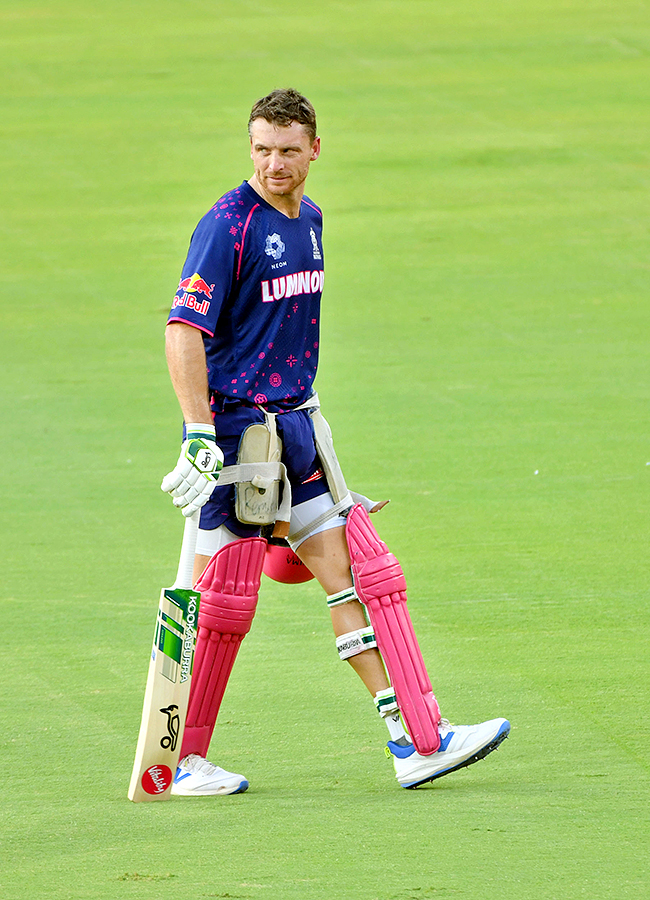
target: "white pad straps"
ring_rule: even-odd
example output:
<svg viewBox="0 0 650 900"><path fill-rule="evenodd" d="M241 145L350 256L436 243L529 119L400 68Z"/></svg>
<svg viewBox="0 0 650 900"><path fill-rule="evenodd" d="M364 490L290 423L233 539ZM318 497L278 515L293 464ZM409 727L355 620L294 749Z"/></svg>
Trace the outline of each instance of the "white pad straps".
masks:
<svg viewBox="0 0 650 900"><path fill-rule="evenodd" d="M336 643L340 658L344 660L370 649L377 648L373 627L369 626L368 627L341 635L336 638Z"/></svg>
<svg viewBox="0 0 650 900"><path fill-rule="evenodd" d="M327 604L329 608L331 608L351 602L359 599L354 586L353 586L331 595L327 595Z"/></svg>
<svg viewBox="0 0 650 900"><path fill-rule="evenodd" d="M390 687L375 693L374 700L377 710L382 718L385 718L399 713L399 709L394 688Z"/></svg>

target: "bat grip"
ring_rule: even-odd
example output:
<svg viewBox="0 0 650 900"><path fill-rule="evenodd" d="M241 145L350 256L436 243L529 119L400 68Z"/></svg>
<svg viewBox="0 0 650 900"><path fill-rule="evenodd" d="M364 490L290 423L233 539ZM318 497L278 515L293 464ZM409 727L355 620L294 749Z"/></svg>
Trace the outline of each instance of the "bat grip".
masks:
<svg viewBox="0 0 650 900"><path fill-rule="evenodd" d="M200 510L197 511L185 519L185 523L180 556L177 575L173 587L181 589L191 589L193 586L193 571L195 552L198 533Z"/></svg>

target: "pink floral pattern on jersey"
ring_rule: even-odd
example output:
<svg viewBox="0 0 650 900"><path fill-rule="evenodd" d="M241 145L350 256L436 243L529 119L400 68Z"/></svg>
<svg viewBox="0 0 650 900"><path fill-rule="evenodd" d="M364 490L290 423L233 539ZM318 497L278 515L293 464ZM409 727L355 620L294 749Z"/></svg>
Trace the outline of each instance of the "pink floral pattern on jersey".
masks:
<svg viewBox="0 0 650 900"><path fill-rule="evenodd" d="M259 343L249 340L247 334L237 336L248 352L239 358L241 369L235 369L231 362L210 362L210 385L216 392L234 398L238 397L262 405L284 400L295 400L311 391L318 357L318 302L305 301L294 295L292 299L281 297L284 302L261 308L259 321L255 318L255 330L262 339ZM237 276L248 291L253 279L248 268L256 266L263 251L266 234L273 235L275 223L258 228L259 234L252 227L264 213L264 208L248 190L234 189L224 195L213 204L209 218L221 221L207 227L205 241L214 234L218 234L226 253L231 247ZM310 265L312 242L300 232L307 248L304 261L300 261L297 250L296 263L288 262L300 275L315 275L316 265ZM243 256L244 238L247 234L250 245L248 255ZM267 278L270 289L275 271L269 271ZM308 208L319 212L318 208L307 204ZM229 255L223 268L231 264ZM312 293L320 294L322 287ZM296 248L303 245L296 240ZM314 226L317 231L318 225L314 219Z"/></svg>

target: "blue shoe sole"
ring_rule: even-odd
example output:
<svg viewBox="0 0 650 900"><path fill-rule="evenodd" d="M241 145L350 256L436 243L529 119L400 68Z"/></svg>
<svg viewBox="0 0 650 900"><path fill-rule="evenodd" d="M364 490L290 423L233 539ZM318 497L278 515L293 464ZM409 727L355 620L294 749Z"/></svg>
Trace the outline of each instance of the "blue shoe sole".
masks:
<svg viewBox="0 0 650 900"><path fill-rule="evenodd" d="M423 784L431 782L443 776L451 773L481 760L493 751L497 749L502 742L509 736L510 730L510 724L507 720L501 727L494 739L470 757L454 766L437 772L433 775L411 783L400 785L406 789L413 789L418 787Z"/></svg>

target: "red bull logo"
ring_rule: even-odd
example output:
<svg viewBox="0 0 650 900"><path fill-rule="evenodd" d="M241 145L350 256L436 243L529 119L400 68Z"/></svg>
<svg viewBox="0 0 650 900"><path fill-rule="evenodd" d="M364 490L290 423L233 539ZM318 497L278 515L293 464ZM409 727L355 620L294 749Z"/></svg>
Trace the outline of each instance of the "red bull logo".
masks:
<svg viewBox="0 0 650 900"><path fill-rule="evenodd" d="M202 315L206 315L210 306L210 301L215 284L209 285L198 273L194 273L191 277L181 279L171 308L183 306L194 310ZM206 299L200 300L197 294L202 294Z"/></svg>
<svg viewBox="0 0 650 900"><path fill-rule="evenodd" d="M188 293L197 293L204 294L208 299L212 299L212 292L216 284L208 285L197 272L192 275L193 276L180 280L177 293L182 290Z"/></svg>

